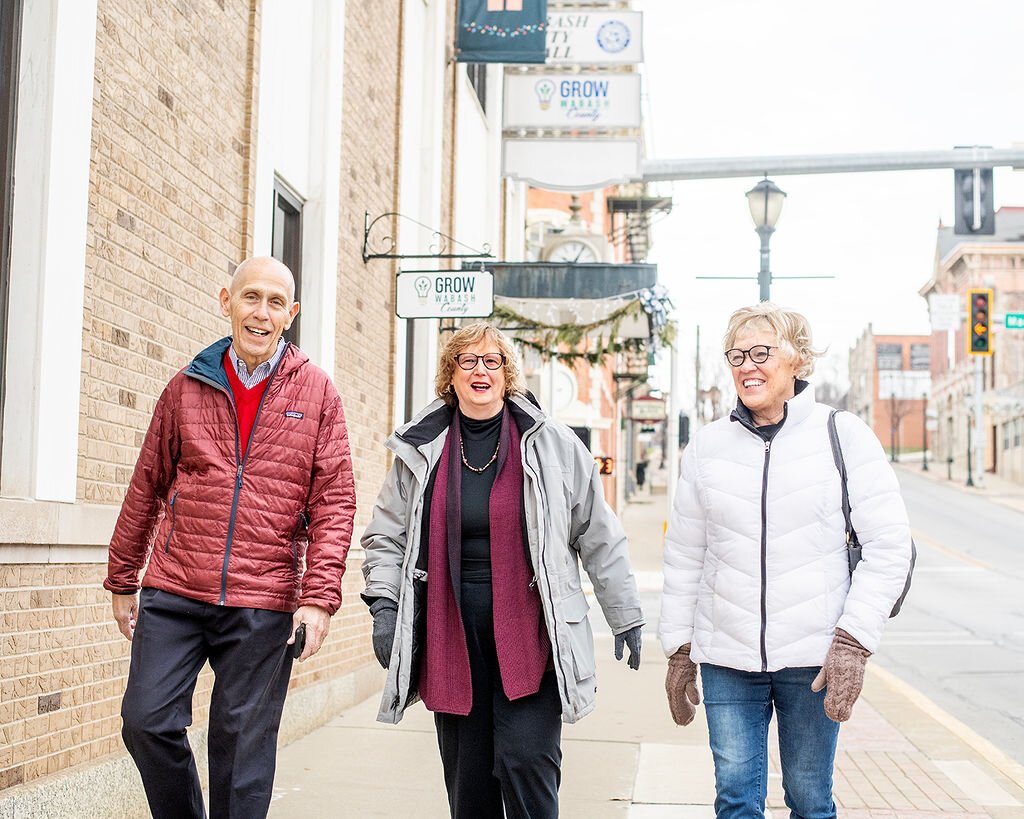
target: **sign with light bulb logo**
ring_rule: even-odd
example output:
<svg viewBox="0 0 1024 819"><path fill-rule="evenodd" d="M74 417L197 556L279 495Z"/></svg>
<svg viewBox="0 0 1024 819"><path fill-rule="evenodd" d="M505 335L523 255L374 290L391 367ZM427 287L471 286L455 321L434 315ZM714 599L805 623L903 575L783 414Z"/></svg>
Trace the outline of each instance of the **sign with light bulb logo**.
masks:
<svg viewBox="0 0 1024 819"><path fill-rule="evenodd" d="M504 129L531 128L543 128L573 130L599 128L639 128L641 117L640 98L641 78L639 73L613 73L583 72L570 74L553 73L507 73L504 78L504 108L503 125Z"/></svg>
<svg viewBox="0 0 1024 819"><path fill-rule="evenodd" d="M404 319L427 318L480 318L489 316L493 313L494 301L493 273L484 269L464 270L425 270L400 272L397 276L396 315Z"/></svg>

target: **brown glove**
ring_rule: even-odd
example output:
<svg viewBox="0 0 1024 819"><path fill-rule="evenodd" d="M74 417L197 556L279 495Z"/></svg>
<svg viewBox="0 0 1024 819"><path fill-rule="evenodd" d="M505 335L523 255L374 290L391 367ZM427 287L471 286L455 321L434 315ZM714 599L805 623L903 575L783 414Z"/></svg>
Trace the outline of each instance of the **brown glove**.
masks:
<svg viewBox="0 0 1024 819"><path fill-rule="evenodd" d="M824 703L825 714L833 721L842 723L850 718L853 706L862 690L866 662L871 653L849 634L838 627L824 664L810 686L815 693L827 687Z"/></svg>
<svg viewBox="0 0 1024 819"><path fill-rule="evenodd" d="M700 698L696 683L697 666L690 659L690 644L685 644L669 658L665 687L672 718L677 725L684 726L689 724L694 718Z"/></svg>

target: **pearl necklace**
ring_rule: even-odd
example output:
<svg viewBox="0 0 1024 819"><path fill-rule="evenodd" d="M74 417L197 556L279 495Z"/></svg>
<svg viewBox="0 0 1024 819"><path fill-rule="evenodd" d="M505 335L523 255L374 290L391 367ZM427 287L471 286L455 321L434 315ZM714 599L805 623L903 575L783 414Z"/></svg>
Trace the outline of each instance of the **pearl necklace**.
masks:
<svg viewBox="0 0 1024 819"><path fill-rule="evenodd" d="M460 451L463 464L472 471L476 473L482 473L492 464L496 461L500 447L500 441L489 461L482 467L478 468L471 465L466 458L463 442L460 439Z"/></svg>

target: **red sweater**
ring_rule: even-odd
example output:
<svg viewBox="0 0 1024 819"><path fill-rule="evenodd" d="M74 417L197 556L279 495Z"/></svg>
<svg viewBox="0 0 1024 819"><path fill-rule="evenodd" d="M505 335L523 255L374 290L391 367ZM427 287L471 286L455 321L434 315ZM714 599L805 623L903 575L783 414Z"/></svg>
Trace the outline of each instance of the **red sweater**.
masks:
<svg viewBox="0 0 1024 819"><path fill-rule="evenodd" d="M239 444L240 449L239 454L242 459L245 455L251 432L262 397L270 380L267 378L248 389L243 385L232 364L230 353L226 351L223 362L235 403L238 420Z"/></svg>

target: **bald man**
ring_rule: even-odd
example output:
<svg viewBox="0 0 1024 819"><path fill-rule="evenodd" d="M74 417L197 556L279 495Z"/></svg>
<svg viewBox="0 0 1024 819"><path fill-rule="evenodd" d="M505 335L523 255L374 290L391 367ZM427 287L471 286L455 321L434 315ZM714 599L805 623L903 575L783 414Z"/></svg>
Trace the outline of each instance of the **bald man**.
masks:
<svg viewBox="0 0 1024 819"><path fill-rule="evenodd" d="M153 817L206 817L195 761L185 734L191 722L193 692L200 669L208 660L215 674L208 731L210 816L258 818L267 815L276 764L276 739L294 655L302 662L318 652L341 601L341 579L351 538L355 505L353 472L342 405L331 379L282 335L298 313L293 276L286 266L271 258L259 257L243 261L219 296L220 311L231 323L231 335L207 347L170 381L157 402L110 544L105 588L112 593L114 620L132 645L128 682L122 705L123 739L139 769Z"/></svg>

